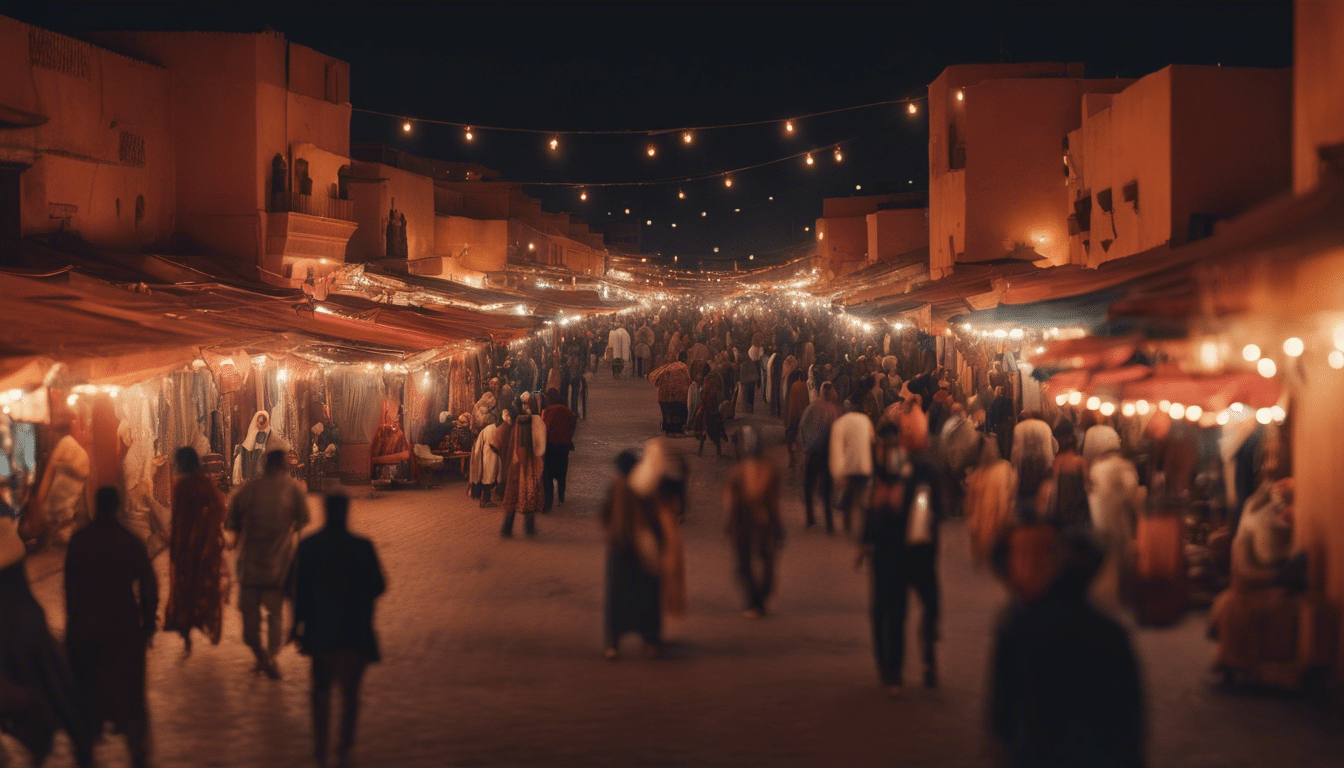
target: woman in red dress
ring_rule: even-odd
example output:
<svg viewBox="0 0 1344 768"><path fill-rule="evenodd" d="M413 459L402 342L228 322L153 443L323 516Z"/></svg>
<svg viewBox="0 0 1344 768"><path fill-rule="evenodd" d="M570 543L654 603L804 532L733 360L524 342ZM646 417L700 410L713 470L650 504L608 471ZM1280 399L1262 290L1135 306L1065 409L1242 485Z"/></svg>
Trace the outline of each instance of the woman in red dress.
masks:
<svg viewBox="0 0 1344 768"><path fill-rule="evenodd" d="M169 592L165 612L164 631L181 633L188 655L191 650L191 629L200 629L214 645L220 642L222 627L222 609L226 593L224 559L226 506L218 488L202 471L197 453L192 447L182 447L175 453L179 477L174 487L172 501L171 535L169 547Z"/></svg>

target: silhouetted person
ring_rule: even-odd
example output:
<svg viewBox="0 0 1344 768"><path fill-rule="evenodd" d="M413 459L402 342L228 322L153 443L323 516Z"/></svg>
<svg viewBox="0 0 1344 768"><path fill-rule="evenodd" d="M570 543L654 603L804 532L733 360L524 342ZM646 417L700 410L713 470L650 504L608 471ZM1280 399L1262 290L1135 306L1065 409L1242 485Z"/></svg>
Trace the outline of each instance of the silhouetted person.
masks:
<svg viewBox="0 0 1344 768"><path fill-rule="evenodd" d="M103 487L96 493L96 512L91 524L72 535L64 565L64 584L67 616L66 645L76 684L89 707L95 729L110 721L126 738L133 766L148 765L148 715L145 691L146 647L151 643L157 620L158 583L144 543L117 520L121 497L115 488Z"/></svg>
<svg viewBox="0 0 1344 768"><path fill-rule="evenodd" d="M740 459L729 474L726 497L728 509L727 532L734 546L738 577L744 588L748 603L745 615L749 618L760 618L766 613L766 602L773 591L777 552L782 542L783 532L779 511L780 472L773 462L763 457L759 438L752 427L747 426L738 431L737 438Z"/></svg>
<svg viewBox="0 0 1344 768"><path fill-rule="evenodd" d="M43 609L33 596L24 567L25 546L18 533L18 512L0 498L0 676L4 682L0 686L0 730L14 737L30 753L33 765L42 765L53 748L55 730L65 729L73 741L77 765L91 766L94 733L76 690L67 660L50 633Z"/></svg>
<svg viewBox="0 0 1344 768"><path fill-rule="evenodd" d="M288 461L285 452L273 451L267 454L264 475L246 485L233 498L227 527L240 535L241 549L238 559L239 607L243 621L243 638L256 657L255 671L263 672L273 679L281 677L275 659L282 646L282 632L284 589L292 562L296 534L308 524L309 514L304 494L288 474ZM263 647L260 635L261 609L264 605L267 612L268 642Z"/></svg>
<svg viewBox="0 0 1344 768"><path fill-rule="evenodd" d="M900 446L900 429L890 424L883 427L871 503L864 526L859 563L870 557L872 566L872 592L871 615L875 654L881 680L891 694L899 693L902 686L906 633L905 629L909 590L914 589L922 605L920 633L925 667L924 684L931 689L937 685L936 643L940 604L937 570L938 530L943 514L937 469L919 453L910 453Z"/></svg>
<svg viewBox="0 0 1344 768"><path fill-rule="evenodd" d="M366 666L381 659L373 625L375 601L387 588L375 548L369 540L352 535L347 528L349 499L338 494L326 497L326 520L323 529L301 541L296 554L294 624L293 635L302 653L312 658L312 708L316 761L324 766L328 749L331 691L333 684L340 686L342 701L341 731L337 749L339 764L344 765L354 744L360 686Z"/></svg>
<svg viewBox="0 0 1344 768"><path fill-rule="evenodd" d="M1013 607L998 628L992 657L991 724L994 737L1005 746L1004 766L1097 766L1133 768L1144 764L1143 700L1137 663L1126 630L1087 601L1087 590L1102 561L1102 552L1086 538L1072 536L1059 543L1060 563L1056 577L1044 595Z"/></svg>
<svg viewBox="0 0 1344 768"><path fill-rule="evenodd" d="M163 630L182 635L187 654L191 651L191 630L200 629L211 643L218 645L222 632L224 557L225 542L224 525L227 514L225 502L214 482L204 474L194 447L178 448L176 459L179 476L173 488L171 527L169 546L169 583Z"/></svg>

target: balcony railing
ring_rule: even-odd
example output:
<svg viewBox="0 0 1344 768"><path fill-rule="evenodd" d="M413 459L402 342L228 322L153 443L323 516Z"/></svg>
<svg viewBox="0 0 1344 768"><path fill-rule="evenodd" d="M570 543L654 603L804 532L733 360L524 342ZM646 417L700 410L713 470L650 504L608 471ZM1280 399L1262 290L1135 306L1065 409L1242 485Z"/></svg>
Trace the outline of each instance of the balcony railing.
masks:
<svg viewBox="0 0 1344 768"><path fill-rule="evenodd" d="M272 212L291 212L346 221L353 221L353 201L329 197L322 197L294 192L273 195Z"/></svg>

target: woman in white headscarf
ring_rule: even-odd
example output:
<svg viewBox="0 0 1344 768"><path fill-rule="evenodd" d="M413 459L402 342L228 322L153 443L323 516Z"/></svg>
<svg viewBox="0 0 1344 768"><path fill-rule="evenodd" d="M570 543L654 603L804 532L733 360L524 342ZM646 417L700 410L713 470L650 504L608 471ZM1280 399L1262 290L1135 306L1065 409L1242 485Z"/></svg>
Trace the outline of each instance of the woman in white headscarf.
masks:
<svg viewBox="0 0 1344 768"><path fill-rule="evenodd" d="M252 419L245 440L235 447L232 480L235 487L261 476L264 465L264 456L271 451L279 450L289 452L289 445L285 440L274 433L268 411L257 411Z"/></svg>
<svg viewBox="0 0 1344 768"><path fill-rule="evenodd" d="M629 484L635 495L653 505L660 532L660 585L662 609L665 615L678 616L684 615L686 604L684 552L679 522L685 502L686 472L684 459L672 449L667 438L650 439L645 444L642 458L630 473Z"/></svg>

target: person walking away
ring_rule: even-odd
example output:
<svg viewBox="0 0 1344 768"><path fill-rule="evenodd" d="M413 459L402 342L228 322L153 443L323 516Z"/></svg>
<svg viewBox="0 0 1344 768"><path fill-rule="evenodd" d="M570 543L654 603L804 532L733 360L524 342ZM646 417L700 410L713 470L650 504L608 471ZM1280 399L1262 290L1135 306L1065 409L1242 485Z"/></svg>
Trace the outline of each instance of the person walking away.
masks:
<svg viewBox="0 0 1344 768"><path fill-rule="evenodd" d="M97 734L78 694L68 661L52 636L43 609L33 596L24 566L25 546L18 533L19 512L0 499L0 618L0 691L9 690L8 701L0 714L0 730L16 739L28 752L33 765L43 765L53 748L55 731L65 729L73 741L76 763L83 768L93 765L93 745Z"/></svg>
<svg viewBox="0 0 1344 768"><path fill-rule="evenodd" d="M727 531L735 550L738 576L746 592L747 604L745 615L749 618L762 618L766 611L766 602L773 591L777 552L784 538L779 510L780 473L773 463L763 457L759 438L752 427L746 426L737 432L739 460L730 473L726 489Z"/></svg>
<svg viewBox="0 0 1344 768"><path fill-rule="evenodd" d="M275 659L282 646L282 634L284 591L292 563L296 536L310 521L305 495L288 476L287 458L283 452L275 451L267 454L264 475L243 487L233 498L227 528L236 534L235 546L241 546L238 562L239 606L243 622L243 639L256 657L255 671L263 672L273 680L281 677ZM267 643L263 646L260 633L262 607L267 611Z"/></svg>
<svg viewBox="0 0 1344 768"><path fill-rule="evenodd" d="M662 413L662 430L665 435L682 434L687 415L684 410L691 381L689 369L683 361L671 359L648 375L648 380L656 387L659 406Z"/></svg>
<svg viewBox="0 0 1344 768"><path fill-rule="evenodd" d="M875 442L874 425L855 400L846 400L845 413L835 420L831 428L829 454L829 467L834 480L843 484L840 506L845 531L850 532L853 511L859 503L873 471L873 451ZM834 530L829 514L826 521L828 534Z"/></svg>
<svg viewBox="0 0 1344 768"><path fill-rule="evenodd" d="M1078 453L1076 436L1072 424L1063 420L1054 430L1054 439L1059 447L1051 471L1045 508L1051 521L1061 530L1074 529L1089 530L1092 523L1087 492L1088 462ZM1018 425L1019 429L1030 421L1025 421Z"/></svg>
<svg viewBox="0 0 1344 768"><path fill-rule="evenodd" d="M1145 507L1146 489L1140 485L1139 476L1134 464L1116 451L1096 457L1089 471L1090 485L1089 502L1093 530L1107 554L1099 575L1094 579L1093 596L1103 607L1119 609L1126 583L1131 579L1136 525L1141 511Z"/></svg>
<svg viewBox="0 0 1344 768"><path fill-rule="evenodd" d="M502 470L498 449L495 440L499 425L491 421L478 433L473 445L469 462L468 479L472 497L480 498L480 508L490 508L498 506L492 499L493 492L501 478Z"/></svg>
<svg viewBox="0 0 1344 768"><path fill-rule="evenodd" d="M116 488L106 487L98 489L93 523L72 535L65 559L64 584L66 611L66 646L76 684L89 706L96 732L109 720L119 732L125 734L132 765L138 768L148 766L149 726L145 689L146 649L151 644L157 621L158 582L145 545L116 519L122 501Z"/></svg>
<svg viewBox="0 0 1344 768"><path fill-rule="evenodd" d="M216 485L202 471L198 455L193 447L181 447L175 457L179 476L173 488L171 526L169 546L169 580L163 630L180 634L183 638L185 653L190 654L192 646L191 631L199 629L212 644L219 645L222 633L223 605L229 591L224 561L226 505Z"/></svg>
<svg viewBox="0 0 1344 768"><path fill-rule="evenodd" d="M1039 598L1010 608L996 632L992 657L990 712L992 734L1003 749L1001 764L1012 768L1035 766L1109 766L1117 768L1138 768L1144 764L1145 733L1143 696L1137 660L1125 628L1087 601L1087 589L1101 561L1101 553L1083 537L1075 534L1061 542L1062 561L1047 592Z"/></svg>
<svg viewBox="0 0 1344 768"><path fill-rule="evenodd" d="M807 406L799 420L799 440L805 457L804 470L804 502L806 514L806 527L810 528L816 525L813 502L816 489L820 485L823 509L828 529L832 529L833 482L829 467L830 435L833 423L840 417L840 411L835 402L835 388L830 382L822 382L818 399Z"/></svg>
<svg viewBox="0 0 1344 768"><path fill-rule="evenodd" d="M999 458L996 441L983 434L979 436L978 462L966 480L965 509L973 559L978 566L990 563L995 548L1013 526L1017 480L1017 474L1009 461Z"/></svg>
<svg viewBox="0 0 1344 768"><path fill-rule="evenodd" d="M654 657L661 642L662 612L660 606L663 532L651 503L634 492L629 483L629 476L639 458L631 451L625 451L616 458L617 475L613 480L603 507L601 518L607 541L604 623L604 654L608 660L619 658L619 641L626 632L636 632L642 637L647 655Z"/></svg>
<svg viewBox="0 0 1344 768"><path fill-rule="evenodd" d="M722 456L722 443L726 438L722 408L724 403L721 377L716 373L712 372L706 376L702 389L699 408L692 420L694 433L699 442L697 455L702 455L706 437L713 442L718 456Z"/></svg>
<svg viewBox="0 0 1344 768"><path fill-rule="evenodd" d="M679 521L684 512L687 481L685 460L674 451L666 438L655 438L645 442L642 458L631 473L630 482L633 491L651 506L660 532L660 600L664 615L676 617L684 615L686 606L685 570L684 551Z"/></svg>
<svg viewBox="0 0 1344 768"><path fill-rule="evenodd" d="M542 410L541 418L546 430L546 448L543 460L543 512L549 512L554 502L564 504L566 485L570 454L574 449L573 437L577 421L575 414L565 405L558 392L552 390L547 392L548 406Z"/></svg>
<svg viewBox="0 0 1344 768"><path fill-rule="evenodd" d="M507 471L504 498L504 520L500 535L504 538L512 538L515 514L522 512L524 519L524 533L530 537L535 535L535 514L542 510L543 500L542 475L547 436L546 427L540 416L532 415L530 403L518 417L510 435L510 461Z"/></svg>
<svg viewBox="0 0 1344 768"><path fill-rule="evenodd" d="M760 380L760 366L759 359L762 352L759 347L754 346L750 349L756 351L756 356L752 357L751 350L743 357L739 365L739 372L738 379L741 384L743 402L747 413L754 413L755 396L757 385Z"/></svg>
<svg viewBox="0 0 1344 768"><path fill-rule="evenodd" d="M614 380L621 380L625 362L631 358L631 338L629 333L624 327L618 326L609 332L607 352L610 356Z"/></svg>
<svg viewBox="0 0 1344 768"><path fill-rule="evenodd" d="M790 471L796 467L796 447L800 420L803 413L810 403L804 373L796 369L788 375L788 381L785 414L785 443L788 447Z"/></svg>
<svg viewBox="0 0 1344 768"><path fill-rule="evenodd" d="M328 495L325 502L325 526L299 543L295 560L295 594L293 638L298 644L300 653L311 657L312 683L311 701L316 763L325 767L328 747L331 692L333 684L341 689L342 713L337 750L339 765L345 765L354 746L360 688L367 665L382 660L373 623L375 602L386 590L386 582L375 548L369 540L350 534L347 526L349 499L340 495Z"/></svg>
<svg viewBox="0 0 1344 768"><path fill-rule="evenodd" d="M875 475L873 496L865 522L858 565L871 562L872 584L871 615L875 654L881 681L891 695L899 694L902 690L908 591L913 588L922 604L921 629L924 663L924 685L930 689L937 686L936 644L940 605L937 572L938 529L943 513L936 469L926 459L909 453L899 446L900 429L888 424L882 430L879 466Z"/></svg>

